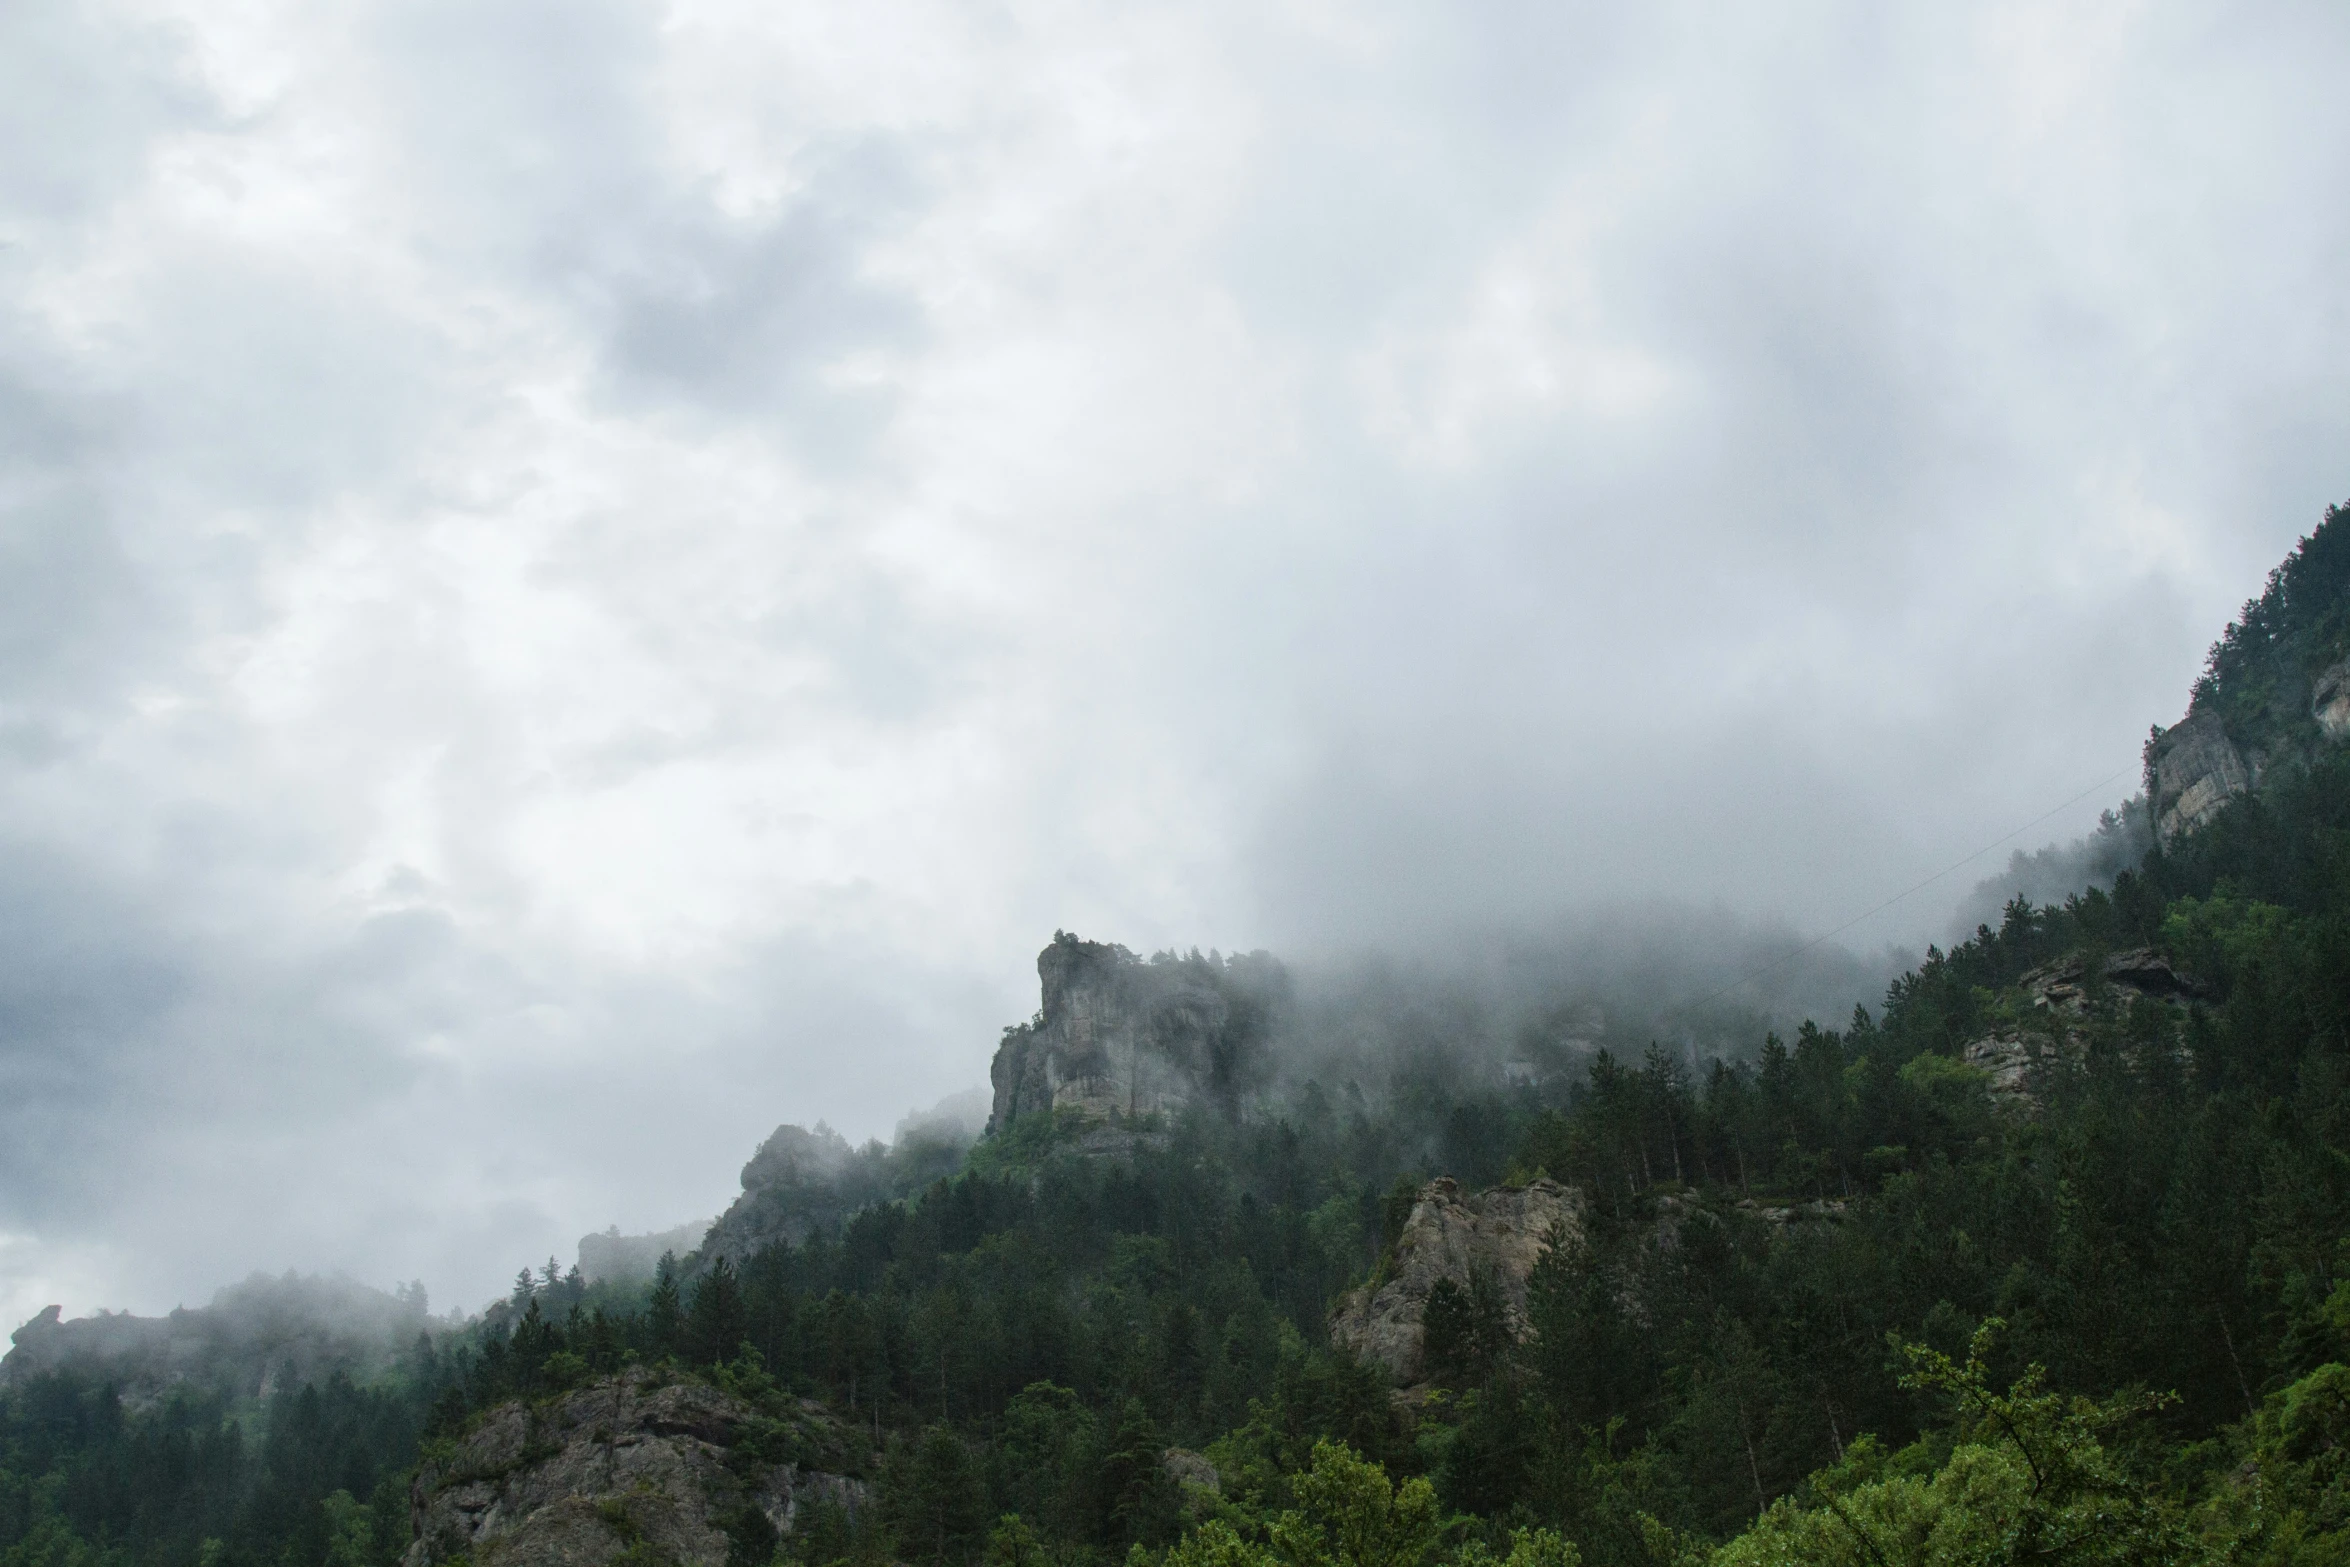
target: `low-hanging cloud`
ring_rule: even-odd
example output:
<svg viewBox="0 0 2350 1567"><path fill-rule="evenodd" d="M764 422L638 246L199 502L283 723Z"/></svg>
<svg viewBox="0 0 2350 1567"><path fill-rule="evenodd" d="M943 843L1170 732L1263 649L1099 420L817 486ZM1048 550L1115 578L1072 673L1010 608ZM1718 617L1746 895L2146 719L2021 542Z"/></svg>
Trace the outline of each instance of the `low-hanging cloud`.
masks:
<svg viewBox="0 0 2350 1567"><path fill-rule="evenodd" d="M777 1122L827 1120L858 1139L982 1076L997 1027L1033 1008L1033 951L1055 927L1151 947L1273 948L1308 963L1413 962L1469 929L1570 956L1597 909L1697 907L1647 925L1689 986L1843 923L2133 764L2225 617L2346 484L2337 439L2350 399L2338 288L2350 23L2327 5L2073 13L2001 5L1903 17L1845 4L1736 18L1685 7L762 7L635 3L219 8L34 1L0 26L0 1022L0 1304L167 1307L257 1268L339 1269L464 1303L591 1229L658 1229L724 1204L740 1161ZM1847 932L1856 952L1938 937L1974 868ZM1777 1012L1868 991L1878 961L1841 958ZM2134 787L2127 775L2042 830L2066 840Z"/></svg>

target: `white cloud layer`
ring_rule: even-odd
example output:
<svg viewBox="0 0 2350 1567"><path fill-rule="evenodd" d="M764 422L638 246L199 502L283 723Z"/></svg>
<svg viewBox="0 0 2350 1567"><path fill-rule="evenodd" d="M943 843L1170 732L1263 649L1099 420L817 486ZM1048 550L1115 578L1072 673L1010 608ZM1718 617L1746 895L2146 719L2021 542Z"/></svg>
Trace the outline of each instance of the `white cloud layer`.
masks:
<svg viewBox="0 0 2350 1567"><path fill-rule="evenodd" d="M20 2L0 24L0 1307L169 1306L256 1267L337 1267L474 1301L584 1230L710 1211L775 1121L822 1117L861 1135L982 1076L996 1027L1033 1007L1032 953L1056 926L1129 942L1317 951L1634 897L1686 898L1826 928L2133 761L2147 723L2175 717L2205 644L2346 480L2350 14L2335 6L1882 7L754 4L523 0L341 5ZM1933 934L1949 898L1905 906L1857 939Z"/></svg>

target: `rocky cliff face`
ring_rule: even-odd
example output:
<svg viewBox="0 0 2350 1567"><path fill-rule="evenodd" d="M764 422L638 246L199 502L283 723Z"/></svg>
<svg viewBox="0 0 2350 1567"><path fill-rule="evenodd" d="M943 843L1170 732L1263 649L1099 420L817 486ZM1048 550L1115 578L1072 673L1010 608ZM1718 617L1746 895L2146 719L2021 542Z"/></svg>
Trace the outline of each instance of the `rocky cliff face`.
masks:
<svg viewBox="0 0 2350 1567"><path fill-rule="evenodd" d="M2327 740L2337 742L2350 737L2350 659L2335 663L2322 671L2313 682L2312 717Z"/></svg>
<svg viewBox="0 0 2350 1567"><path fill-rule="evenodd" d="M1554 1242L1579 1238L1585 1202L1580 1192L1543 1178L1523 1186L1500 1186L1465 1196L1452 1178L1439 1178L1423 1187L1396 1242L1389 1271L1382 1282L1341 1296L1330 1316L1333 1343L1384 1369L1401 1387L1421 1382L1424 1372L1424 1315L1430 1292L1441 1278L1466 1288L1480 1271L1499 1285L1509 1330L1523 1342L1528 1336L1528 1287L1536 1264Z"/></svg>
<svg viewBox="0 0 2350 1567"><path fill-rule="evenodd" d="M1022 1116L1068 1107L1096 1117L1148 1115L1199 1102L1231 1104L1261 1077L1269 1022L1287 981L1278 963L1264 953L1230 959L1160 956L1145 962L1124 948L1058 933L1037 959L1043 1005L1034 1021L1007 1030L991 1066L993 1097L990 1130L1001 1130Z"/></svg>
<svg viewBox="0 0 2350 1567"><path fill-rule="evenodd" d="M2264 589L2222 633L2193 689L2188 715L2180 724L2154 733L2146 750L2146 782L2164 845L2208 822L2231 798L2307 763L2350 738L2350 510L2329 507L2325 521L2272 572Z"/></svg>
<svg viewBox="0 0 2350 1567"><path fill-rule="evenodd" d="M868 1499L864 1482L839 1471L852 1442L811 1403L764 1416L748 1403L702 1383L670 1381L640 1367L540 1404L516 1402L492 1410L454 1448L426 1457L410 1491L414 1539L402 1567L435 1567L464 1558L477 1567L605 1567L624 1558L694 1567L723 1567L730 1559L768 1562L779 1539L793 1534L809 1504L828 1501L853 1515Z"/></svg>
<svg viewBox="0 0 2350 1567"><path fill-rule="evenodd" d="M2165 844L2209 821L2230 799L2252 787L2256 779L2216 714L2190 712L2189 717L2151 741L2146 766L2158 837Z"/></svg>
<svg viewBox="0 0 2350 1567"><path fill-rule="evenodd" d="M2093 966L2087 954L2076 952L2037 967L2018 980L2018 996L2030 1009L2023 1019L1965 1044L1961 1059L1987 1073L1993 1101L2029 1112L2039 1107L2031 1076L2039 1067L2076 1056L2085 1047L2089 1026L2139 998L2178 1005L2207 995L2205 988L2151 948L2136 948L2107 955Z"/></svg>

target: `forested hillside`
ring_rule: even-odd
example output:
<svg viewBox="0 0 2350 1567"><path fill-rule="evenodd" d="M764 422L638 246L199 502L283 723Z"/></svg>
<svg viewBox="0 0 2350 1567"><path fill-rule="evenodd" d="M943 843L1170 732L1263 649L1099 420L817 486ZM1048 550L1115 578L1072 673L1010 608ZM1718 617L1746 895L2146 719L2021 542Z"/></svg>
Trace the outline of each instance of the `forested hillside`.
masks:
<svg viewBox="0 0 2350 1567"><path fill-rule="evenodd" d="M159 1567L387 1564L411 1547L410 1475L417 1507L484 1476L458 1462L520 1400L522 1432L598 1388L709 1387L720 1433L699 1438L756 1495L763 1464L826 1477L792 1503L713 1510L728 1567L794 1562L1439 1564L2089 1561L2314 1563L2350 1560L2350 766L2324 710L2350 639L2350 513L2333 511L2216 646L2193 708L2241 767L2168 778L2162 737L2149 747L2149 798L2188 802L2134 870L2052 907L2024 904L1894 983L1881 1006L1698 1064L1660 1044L1523 1080L1399 1064L1390 1081L1310 1083L1278 1096L1161 1095L1133 1117L1097 1093L1062 1093L1051 1017L1021 1031L1018 1103L949 1175L744 1253L673 1259L647 1288L528 1273L484 1321L426 1332L400 1363L253 1395L192 1380L128 1390L73 1362L15 1376L0 1397L0 1567L108 1561ZM1390 1277L1424 1183L1441 1174L1468 1190L1547 1177L1577 1195L1513 1309L1476 1269L1427 1298L1424 1368L1412 1387L1332 1344L1332 1302ZM576 1563L675 1555L617 1501ZM1270 994L1202 970L1141 981L1150 998ZM531 1553L482 1533L478 1565ZM518 1437L501 1476L552 1451ZM1202 1055L1201 1082L1240 1081L1228 1062ZM414 1567L464 1555L425 1540Z"/></svg>

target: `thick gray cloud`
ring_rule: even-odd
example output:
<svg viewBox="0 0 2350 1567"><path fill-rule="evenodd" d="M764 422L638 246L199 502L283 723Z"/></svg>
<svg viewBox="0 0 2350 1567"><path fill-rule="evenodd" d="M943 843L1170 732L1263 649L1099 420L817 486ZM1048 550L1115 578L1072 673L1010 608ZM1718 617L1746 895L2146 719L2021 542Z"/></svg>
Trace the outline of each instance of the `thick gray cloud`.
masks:
<svg viewBox="0 0 2350 1567"><path fill-rule="evenodd" d="M1697 985L1861 912L2101 782L2033 839L2072 837L2124 794L2146 724L2175 717L2205 644L2345 481L2350 334L2340 290L2350 25L2338 8L1719 8L553 4L208 7L34 2L0 20L0 1306L170 1305L254 1268L339 1267L472 1300L585 1230L713 1211L757 1138L786 1118L870 1133L982 1076L996 1027L1033 1007L1033 950L1057 926L1137 945L1494 951L1649 972L1618 948L1701 943L1652 967ZM1845 935L1861 951L1932 938L2005 847ZM1824 959L1776 1005L1873 982L1875 959Z"/></svg>

